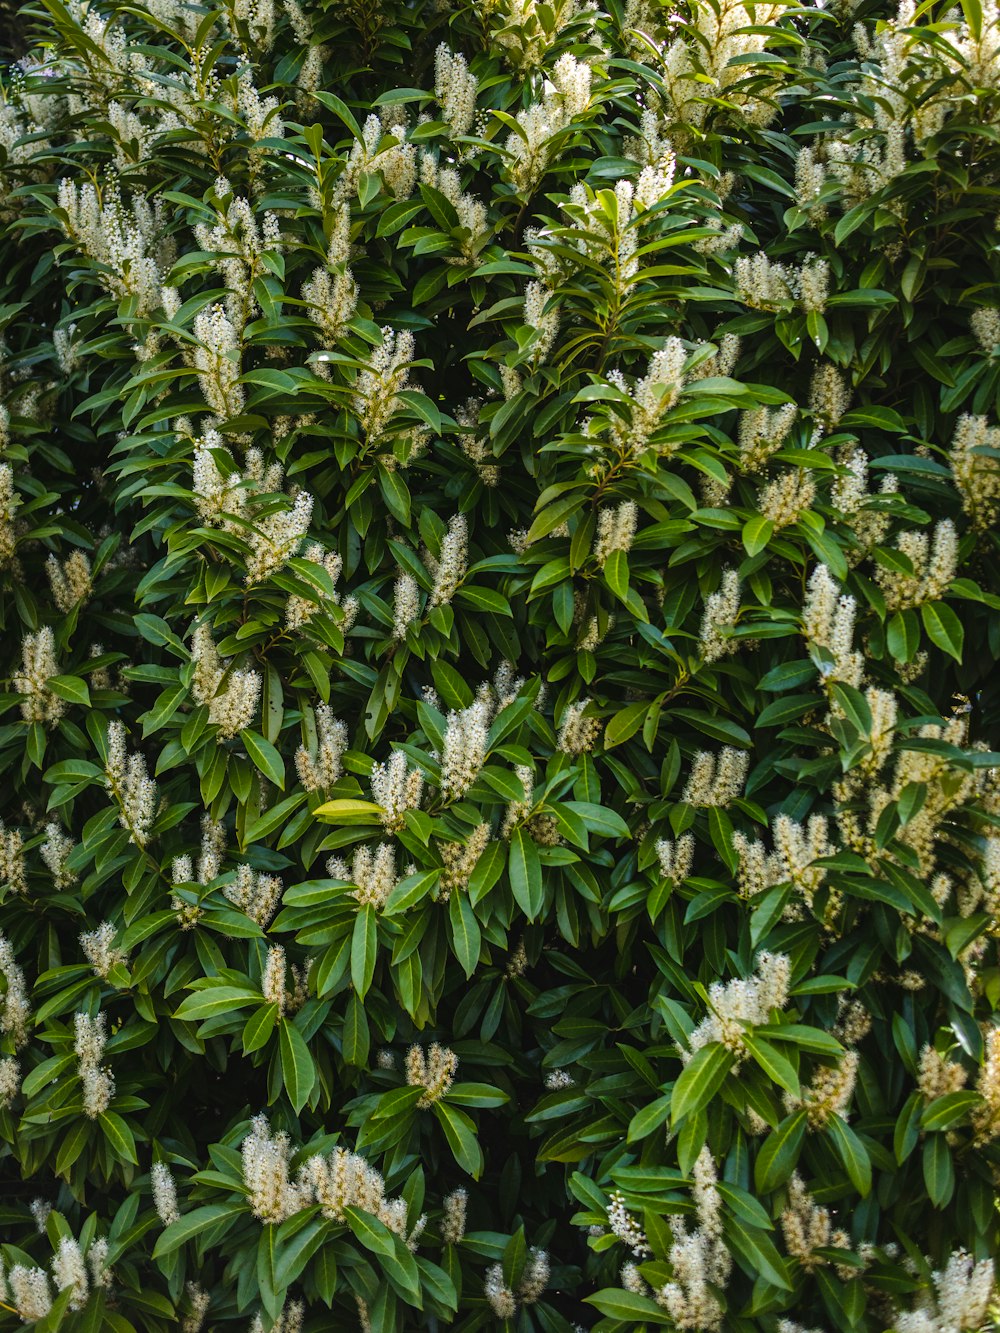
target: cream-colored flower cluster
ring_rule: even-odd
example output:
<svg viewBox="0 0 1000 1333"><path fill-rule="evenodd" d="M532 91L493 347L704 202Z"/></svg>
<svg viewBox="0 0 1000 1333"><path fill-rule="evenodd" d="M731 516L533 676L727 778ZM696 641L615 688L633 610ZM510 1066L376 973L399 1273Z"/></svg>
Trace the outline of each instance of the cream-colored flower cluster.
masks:
<svg viewBox="0 0 1000 1333"><path fill-rule="evenodd" d="M456 514L449 520L447 530L441 540L439 555L435 557L428 551L423 551L423 560L434 580L428 604L430 608L449 604L466 574L468 563L468 524L463 514Z"/></svg>
<svg viewBox="0 0 1000 1333"><path fill-rule="evenodd" d="M725 1289L731 1272L732 1260L722 1235L722 1202L718 1190L715 1164L709 1149L705 1146L694 1164L692 1193L696 1211L697 1226L691 1232L682 1217L672 1218L673 1243L668 1256L673 1278L654 1293L655 1301L668 1312L678 1330L697 1330L701 1333L713 1333L721 1327L724 1311L715 1291Z"/></svg>
<svg viewBox="0 0 1000 1333"><path fill-rule="evenodd" d="M893 611L916 607L944 596L956 575L958 559L958 535L952 520L942 519L935 526L931 535L922 531L905 531L897 538L896 549L909 565L910 570L888 569L876 565L873 572L885 598L887 609Z"/></svg>
<svg viewBox="0 0 1000 1333"><path fill-rule="evenodd" d="M104 1054L107 1038L107 1027L105 1014L99 1013L95 1016L85 1012L78 1012L75 1016L75 1050L78 1060L78 1072L82 1088L83 1112L89 1119L96 1119L108 1109L115 1094L115 1081L109 1068L101 1064Z"/></svg>
<svg viewBox="0 0 1000 1333"><path fill-rule="evenodd" d="M748 1055L744 1039L746 1030L768 1022L772 1011L784 1009L788 999L791 965L787 955L762 951L756 958L756 971L748 978L735 978L727 982L714 982L709 989L708 998L711 1012L693 1029L688 1038L689 1051L682 1051L681 1058L686 1063L693 1053L712 1042L720 1042L741 1061Z"/></svg>
<svg viewBox="0 0 1000 1333"><path fill-rule="evenodd" d="M781 1223L787 1251L807 1272L826 1265L830 1261L816 1252L821 1249L836 1248L849 1250L851 1246L849 1233L842 1229L834 1229L830 1211L816 1203L799 1174L795 1171L788 1183L788 1199L781 1217Z"/></svg>
<svg viewBox="0 0 1000 1333"><path fill-rule="evenodd" d="M308 316L322 336L324 348L332 349L336 347L356 313L359 295L358 285L349 266L351 221L349 205L342 203L333 210L325 264L316 267L302 287L302 298L307 304Z"/></svg>
<svg viewBox="0 0 1000 1333"><path fill-rule="evenodd" d="M348 732L345 724L334 717L332 708L327 703L319 703L315 710L314 738L310 737L309 743L300 745L295 753L295 764L298 777L306 791L312 792L330 789L341 776L343 769L343 756L348 744Z"/></svg>
<svg viewBox="0 0 1000 1333"><path fill-rule="evenodd" d="M343 171L336 184L335 204L348 201L356 194L363 176L375 172L380 173L388 192L397 199L409 198L415 187L417 176L417 157L415 145L406 141L405 115L390 123L377 114L371 114L364 121L361 140L353 143Z"/></svg>
<svg viewBox="0 0 1000 1333"><path fill-rule="evenodd" d="M441 1226L441 1239L444 1244L454 1245L460 1243L465 1234L468 1195L464 1188L460 1187L444 1197L442 1205L443 1211Z"/></svg>
<svg viewBox="0 0 1000 1333"><path fill-rule="evenodd" d="M246 450L244 474L240 472L215 428L209 428L203 437L195 443L193 466L193 496L196 509L202 520L244 540L248 546L245 580L248 586L260 583L279 570L298 552L305 537L312 515L313 497L305 491L298 491L290 506L275 507L274 496L282 485L282 468L277 464L265 465L261 451L255 448Z"/></svg>
<svg viewBox="0 0 1000 1333"><path fill-rule="evenodd" d="M957 423L949 453L949 459L956 487L961 497L964 510L977 530L984 531L994 528L1000 518L1000 427L989 425L986 417L963 414Z"/></svg>
<svg viewBox="0 0 1000 1333"><path fill-rule="evenodd" d="M63 228L68 238L97 265L95 276L119 300L133 299L137 317L148 317L161 303L162 280L159 248L165 222L161 203L137 195L126 203L113 179L104 187L88 182L77 184L66 178L59 183L57 201Z"/></svg>
<svg viewBox="0 0 1000 1333"><path fill-rule="evenodd" d="M638 519L638 505L633 501L623 501L616 506L600 509L597 514L597 523L592 555L599 566L603 567L614 552L627 553L631 547L636 531Z"/></svg>
<svg viewBox="0 0 1000 1333"><path fill-rule="evenodd" d="M516 1292L505 1283L502 1265L498 1264L491 1265L485 1276L484 1291L488 1304L496 1317L504 1320L514 1318L521 1307L535 1303L548 1287L550 1276L550 1263L547 1251L531 1246Z"/></svg>
<svg viewBox="0 0 1000 1333"><path fill-rule="evenodd" d="M197 703L208 706L210 723L217 728L216 742L232 739L252 724L257 714L261 694L262 680L260 672L252 669L231 668L219 656L209 626L201 623L195 630L191 648L193 667L191 683L192 695Z"/></svg>
<svg viewBox="0 0 1000 1333"><path fill-rule="evenodd" d="M119 808L119 823L128 833L131 841L140 848L145 848L157 813L159 798L156 783L149 777L145 757L140 753L127 754L125 725L117 718L109 723L107 734L107 755L105 767L105 784Z"/></svg>
<svg viewBox="0 0 1000 1333"><path fill-rule="evenodd" d="M172 864L171 879L174 886L191 883L206 886L220 874L226 846L226 837L223 823L212 820L207 813L202 816L202 841L197 870L190 855L184 854L174 858ZM171 904L183 930L194 928L201 913L201 909L184 901L175 895Z"/></svg>
<svg viewBox="0 0 1000 1333"><path fill-rule="evenodd" d="M407 1049L405 1065L406 1082L409 1086L423 1088L423 1093L417 1103L418 1108L426 1109L445 1096L452 1085L458 1065L458 1058L451 1050L435 1042L426 1051L415 1043Z"/></svg>
<svg viewBox="0 0 1000 1333"><path fill-rule="evenodd" d="M22 669L12 674L13 689L22 696L20 706L21 716L28 722L38 722L50 727L63 716L67 704L47 685L50 678L59 674L54 633L50 627L44 626L36 632L25 635L22 646Z"/></svg>
<svg viewBox="0 0 1000 1333"><path fill-rule="evenodd" d="M736 258L734 269L735 292L737 299L753 309L774 311L797 306L807 313L812 312L821 313L825 308L828 297L830 276L827 261L808 254L799 266L771 260L764 251L759 251L756 255Z"/></svg>
<svg viewBox="0 0 1000 1333"><path fill-rule="evenodd" d="M72 551L65 561L61 562L52 554L46 559L46 571L55 604L61 612L67 613L89 596L92 586L92 576L90 563L87 557L81 550Z"/></svg>
<svg viewBox="0 0 1000 1333"><path fill-rule="evenodd" d="M764 485L757 494L756 507L761 516L770 521L777 532L799 521L814 505L817 493L814 475L806 468L795 467L786 470Z"/></svg>
<svg viewBox="0 0 1000 1333"><path fill-rule="evenodd" d="M693 757L688 778L681 799L687 804L698 807L725 807L742 796L749 769L750 757L749 752L725 745L717 755L707 751L699 751Z"/></svg>
<svg viewBox="0 0 1000 1333"><path fill-rule="evenodd" d="M405 401L398 396L403 392L417 390L418 386L410 379L410 365L415 357L415 345L412 333L405 330L397 332L386 326L382 331L382 342L370 354L367 363L357 376L352 397L352 408L368 444L380 443L390 434L401 435L398 429L393 430L393 419L405 408ZM413 461L427 442L429 432L423 427L408 427L405 436L407 446L405 457L407 463Z"/></svg>
<svg viewBox="0 0 1000 1333"><path fill-rule="evenodd" d="M624 1196L620 1191L612 1191L609 1196L609 1202L607 1208L607 1223L612 1234L616 1237L637 1257L641 1258L652 1254L646 1233L627 1208Z"/></svg>
<svg viewBox="0 0 1000 1333"><path fill-rule="evenodd" d="M740 414L738 430L739 465L744 472L757 473L764 469L769 458L783 447L795 423L799 408L792 402L774 408L761 406L745 410Z"/></svg>
<svg viewBox="0 0 1000 1333"><path fill-rule="evenodd" d="M669 337L662 348L652 354L645 375L631 388L619 371L612 371L607 378L629 398L629 420L625 421L615 416L609 417L608 434L611 448L617 457L625 459L635 458L651 446L659 457L667 458L680 447L680 443L654 439L655 434L664 424L670 409L676 405L688 380L686 366L690 352L679 338Z"/></svg>
<svg viewBox="0 0 1000 1333"><path fill-rule="evenodd" d="M976 1262L966 1251L953 1252L944 1268L932 1274L933 1290L922 1289L914 1310L896 1313L892 1326L895 1333L965 1333L982 1328L995 1294L995 1278L992 1260L986 1259Z"/></svg>
<svg viewBox="0 0 1000 1333"><path fill-rule="evenodd" d="M845 593L826 565L817 565L810 578L802 616L803 632L810 654L817 663L824 681L831 684L839 681L857 688L862 683L864 668L863 655L853 647L857 603L850 594Z"/></svg>
<svg viewBox="0 0 1000 1333"><path fill-rule="evenodd" d="M693 835L686 832L674 841L663 839L658 840L655 847L658 860L660 873L665 878L672 879L675 885L679 884L690 875L693 863L695 845Z"/></svg>
<svg viewBox="0 0 1000 1333"><path fill-rule="evenodd" d="M475 826L464 841L438 841L436 845L442 860L443 866L439 882L439 901L448 901L452 892L466 888L477 863L489 843L491 831L489 823L483 822Z"/></svg>
<svg viewBox="0 0 1000 1333"><path fill-rule="evenodd" d="M104 980L108 979L113 968L125 965L128 961L126 952L113 944L119 932L112 922L104 921L92 931L80 933L80 944L84 954L97 976Z"/></svg>
<svg viewBox="0 0 1000 1333"><path fill-rule="evenodd" d="M391 1231L405 1240L415 1240L423 1228L420 1221L414 1235L407 1236L407 1204L403 1198L386 1199L384 1180L376 1169L360 1154L338 1147L326 1156L317 1154L308 1158L300 1174L310 1196L320 1205L323 1215L330 1220L345 1222L347 1207L359 1208L374 1215Z"/></svg>
<svg viewBox="0 0 1000 1333"><path fill-rule="evenodd" d="M20 498L15 488L12 467L4 461L0 465L0 565L7 564L15 558L17 538L17 531L15 523L15 516L20 504Z"/></svg>
<svg viewBox="0 0 1000 1333"><path fill-rule="evenodd" d="M241 1144L242 1171L251 1211L262 1222L269 1225L280 1223L312 1202L306 1177L293 1182L290 1175L292 1145L288 1135L283 1131L273 1134L265 1116L259 1115L252 1120L250 1131Z"/></svg>
<svg viewBox="0 0 1000 1333"><path fill-rule="evenodd" d="M150 1173L150 1182L155 1210L163 1226L167 1227L179 1219L180 1213L175 1181L169 1167L165 1162L159 1161L152 1165Z"/></svg>
<svg viewBox="0 0 1000 1333"><path fill-rule="evenodd" d="M269 945L262 975L261 988L265 1001L276 1006L279 1015L292 1014L302 1008L308 996L308 979L313 959L308 959L303 967L293 964L288 966L284 948L280 945ZM289 969L291 973L291 987L287 985Z"/></svg>
<svg viewBox="0 0 1000 1333"><path fill-rule="evenodd" d="M356 885L352 895L360 905L369 904L381 911L398 881L394 845L384 841L374 848L367 845L356 848L351 866L341 859L335 857L326 862L329 876Z"/></svg>
<svg viewBox="0 0 1000 1333"><path fill-rule="evenodd" d="M395 751L385 763L378 762L373 765L369 778L373 801L381 807L381 819L386 831L399 832L405 825L406 810L420 809L425 779L423 772L418 768L410 768L404 751Z"/></svg>
<svg viewBox="0 0 1000 1333"><path fill-rule="evenodd" d="M335 1148L329 1155L313 1154L304 1161L293 1182L290 1171L293 1144L283 1131L273 1135L265 1115L252 1119L250 1130L241 1147L244 1180L251 1209L258 1219L269 1225L280 1222L316 1202L327 1219L343 1223L349 1206L372 1214L389 1229L413 1246L423 1228L422 1217L412 1233L408 1234L406 1200L386 1198L383 1178L364 1157L343 1147Z"/></svg>
<svg viewBox="0 0 1000 1333"><path fill-rule="evenodd" d="M809 1129L820 1130L826 1127L835 1114L846 1120L856 1084L859 1060L857 1051L849 1049L835 1065L818 1067L809 1084L803 1088L801 1098L787 1093L784 1099L787 1111L805 1109Z"/></svg>
<svg viewBox="0 0 1000 1333"><path fill-rule="evenodd" d="M313 598L294 593L289 596L285 611L285 623L289 630L298 630L309 623L324 607L338 609L337 620L338 626L345 634L353 625L359 609L357 599L351 595L341 597L335 586L332 593L318 590ZM333 585L337 584L343 567L343 560L339 553L327 550L319 543L311 542L306 545L301 557L320 567Z"/></svg>
<svg viewBox="0 0 1000 1333"><path fill-rule="evenodd" d="M538 185L548 168L554 152L553 138L576 118L585 114L591 102L592 67L569 52L565 52L555 63L543 90L543 97L517 112L515 116L520 132L512 132L506 142L506 170L515 189L520 193L529 193Z"/></svg>
<svg viewBox="0 0 1000 1333"><path fill-rule="evenodd" d="M0 820L0 886L5 886L16 894L24 894L28 891L26 862L22 834L17 829L9 829Z"/></svg>
<svg viewBox="0 0 1000 1333"><path fill-rule="evenodd" d="M113 1275L108 1265L109 1243L104 1237L94 1237L85 1251L76 1237L63 1235L59 1242L51 1262L52 1281L57 1293L70 1292L68 1310L80 1312L87 1303L91 1290L106 1289L112 1285ZM32 1323L45 1319L52 1309L53 1295L48 1274L44 1268L19 1264L12 1265L6 1283L15 1308L23 1322ZM0 1287L4 1287L2 1267L0 1267ZM0 1293L0 1300L8 1294L4 1288Z"/></svg>
<svg viewBox="0 0 1000 1333"><path fill-rule="evenodd" d="M746 79L746 65L740 59L761 54L767 49L769 32L773 32L787 5L780 3L743 4L740 0L724 0L718 5L700 4L692 6L688 22L691 28L658 48L659 73L662 79L662 114L677 134L686 137L705 126L712 112L712 100L722 98L751 125L762 128L772 120L778 106L764 79L755 79L751 88ZM643 47L643 58L649 59L649 50Z"/></svg>
<svg viewBox="0 0 1000 1333"><path fill-rule="evenodd" d="M5 936L0 933L0 974L5 980L5 989L0 1016L0 1031L11 1038L15 1051L20 1049L28 1042L28 1031L31 1014L24 974L17 962L12 946Z"/></svg>
<svg viewBox="0 0 1000 1333"><path fill-rule="evenodd" d="M977 1078L976 1089L983 1101L971 1111L976 1144L983 1145L1000 1136L1000 1028L993 1026L985 1036L985 1058Z"/></svg>
<svg viewBox="0 0 1000 1333"><path fill-rule="evenodd" d="M493 701L487 688L483 688L469 707L449 712L445 729L441 759L441 791L446 800L453 801L464 797L475 782L486 760L489 730L494 711Z"/></svg>
<svg viewBox="0 0 1000 1333"><path fill-rule="evenodd" d="M732 654L738 648L738 640L733 639L732 632L737 624L741 602L741 587L738 572L732 568L723 572L719 587L705 598L702 620L699 633L698 648L701 658L707 663L716 662Z"/></svg>
<svg viewBox="0 0 1000 1333"><path fill-rule="evenodd" d="M446 122L452 139L459 138L470 134L476 118L476 102L478 90L478 80L471 72L464 56L451 50L445 43L438 45L435 55L435 96L441 108L442 119Z"/></svg>
<svg viewBox="0 0 1000 1333"><path fill-rule="evenodd" d="M604 726L600 719L588 713L591 703L590 698L583 698L566 706L562 715L556 741L557 749L566 754L576 756L593 751Z"/></svg>
<svg viewBox="0 0 1000 1333"><path fill-rule="evenodd" d="M869 488L869 469L867 455L857 445L849 445L838 451L837 461L846 470L835 478L831 490L831 501L838 511L838 518L851 529L858 546L847 553L849 564L856 565L876 546L883 543L889 530L890 516L884 510L874 507L872 503L878 496L888 496L898 492L898 479L895 473L886 473L876 495Z"/></svg>
<svg viewBox="0 0 1000 1333"><path fill-rule="evenodd" d="M926 1044L921 1051L918 1070L917 1086L923 1098L928 1101L932 1101L939 1097L962 1090L967 1083L967 1072L961 1064L948 1058L936 1050L933 1046Z"/></svg>
<svg viewBox="0 0 1000 1333"><path fill-rule="evenodd" d="M222 892L230 902L262 928L266 928L280 905L283 884L279 877L256 871L246 863L238 865L235 881L223 886Z"/></svg>

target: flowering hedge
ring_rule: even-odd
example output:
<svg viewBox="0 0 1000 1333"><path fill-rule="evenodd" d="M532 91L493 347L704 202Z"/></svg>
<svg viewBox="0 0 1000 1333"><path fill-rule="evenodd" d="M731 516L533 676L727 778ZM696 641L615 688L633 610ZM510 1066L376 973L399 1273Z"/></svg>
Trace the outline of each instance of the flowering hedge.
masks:
<svg viewBox="0 0 1000 1333"><path fill-rule="evenodd" d="M1000 924L1000 424L1000 17L994 0L935 5L638 0L220 0L46 0L21 14L33 51L3 78L0 112L0 605L4 692L0 697L0 1326L88 1331L676 1328L704 1333L966 1333L988 1318L1000 1232Z"/></svg>

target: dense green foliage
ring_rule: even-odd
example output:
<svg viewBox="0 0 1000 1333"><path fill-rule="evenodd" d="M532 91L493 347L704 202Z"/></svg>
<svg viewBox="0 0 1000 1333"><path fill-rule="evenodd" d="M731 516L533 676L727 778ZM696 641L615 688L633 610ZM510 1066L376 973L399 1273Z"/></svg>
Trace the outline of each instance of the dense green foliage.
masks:
<svg viewBox="0 0 1000 1333"><path fill-rule="evenodd" d="M995 3L796 6L660 0L302 0L43 2L31 57L8 73L0 115L0 619L3 629L0 741L0 1326L71 1330L665 1327L715 1333L959 1333L982 1325L992 1295L1000 1141L1000 671L1000 310L1000 21Z"/></svg>

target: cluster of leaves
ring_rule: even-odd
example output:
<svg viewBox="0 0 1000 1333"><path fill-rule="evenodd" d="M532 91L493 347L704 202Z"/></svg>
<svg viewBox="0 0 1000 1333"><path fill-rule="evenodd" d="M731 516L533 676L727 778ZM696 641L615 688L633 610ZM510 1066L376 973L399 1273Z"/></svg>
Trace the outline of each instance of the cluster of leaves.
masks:
<svg viewBox="0 0 1000 1333"><path fill-rule="evenodd" d="M1000 412L996 236L1000 67L996 9L806 7L513 0L62 4L22 12L38 45L4 80L0 140L3 239L0 485L1 930L15 962L0 979L2 1262L47 1271L62 1240L107 1238L109 1285L65 1287L36 1326L50 1330L280 1327L302 1300L307 1329L667 1327L748 1333L794 1325L876 1333L935 1301L932 1277L959 1251L991 1261L1000 1241L993 1199L1000 1159L998 791ZM338 1146L365 1156L406 1206L410 1242L359 1206L336 1218L314 1201L262 1222L239 1150L260 1112L291 1146L290 1169ZM677 1249L699 1219L693 1172L708 1155L730 1269L698 1306ZM96 1106L76 1025L76 1015L105 1016L112 1095ZM458 1075L433 1095L407 1075L406 1050L434 1042L457 1056ZM790 1246L786 1221L799 1184L845 1239ZM768 1013L726 1008L773 957L788 967ZM168 1163L178 1185L179 1221L153 1206L152 1164ZM818 629L823 572L836 588L837 635ZM467 1190L465 1234L448 1228L446 1196ZM0 1327L29 1319L5 1288ZM786 838L825 830L797 860ZM525 1279L548 1251L548 1288ZM754 839L772 859L755 879Z"/></svg>

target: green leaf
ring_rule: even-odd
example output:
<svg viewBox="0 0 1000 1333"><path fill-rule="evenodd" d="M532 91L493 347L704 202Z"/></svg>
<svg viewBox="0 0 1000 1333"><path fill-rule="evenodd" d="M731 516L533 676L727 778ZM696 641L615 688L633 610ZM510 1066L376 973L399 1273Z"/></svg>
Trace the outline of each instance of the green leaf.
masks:
<svg viewBox="0 0 1000 1333"><path fill-rule="evenodd" d="M353 991L348 999L342 1030L342 1046L343 1056L347 1064L363 1068L367 1063L370 1041L369 1027L363 1003Z"/></svg>
<svg viewBox="0 0 1000 1333"><path fill-rule="evenodd" d="M197 1235L223 1220L228 1219L239 1213L248 1213L248 1207L245 1201L241 1201L207 1205L194 1209L166 1227L156 1242L153 1253L155 1259L164 1258L180 1248Z"/></svg>
<svg viewBox="0 0 1000 1333"><path fill-rule="evenodd" d="M745 523L742 532L742 542L748 556L752 558L758 554L766 548L774 532L774 522L760 515L756 515Z"/></svg>
<svg viewBox="0 0 1000 1333"><path fill-rule="evenodd" d="M449 903L449 919L451 931L453 950L467 978L471 978L478 964L481 944L481 931L475 912L466 894L457 889L452 892Z"/></svg>
<svg viewBox="0 0 1000 1333"><path fill-rule="evenodd" d="M185 998L174 1015L175 1018L189 1021L200 1020L222 1014L257 1003L261 1003L263 998L260 992L249 988L229 986L223 984L199 991Z"/></svg>
<svg viewBox="0 0 1000 1333"><path fill-rule="evenodd" d="M945 602L932 602L921 605L921 617L928 636L935 645L957 661L961 663L964 640L964 629L955 612Z"/></svg>
<svg viewBox="0 0 1000 1333"><path fill-rule="evenodd" d="M305 1040L292 1021L286 1018L280 1024L279 1046L282 1080L292 1106L297 1114L301 1111L308 1098L315 1080L315 1067L313 1059Z"/></svg>
<svg viewBox="0 0 1000 1333"><path fill-rule="evenodd" d="M98 1120L105 1137L113 1153L119 1160L138 1165L134 1136L126 1121L118 1114L109 1110L100 1114Z"/></svg>
<svg viewBox="0 0 1000 1333"><path fill-rule="evenodd" d="M773 1082L795 1097L801 1095L798 1075L791 1061L766 1040L750 1032L746 1032L743 1037L744 1043L757 1064Z"/></svg>
<svg viewBox="0 0 1000 1333"><path fill-rule="evenodd" d="M484 1165L483 1154L476 1137L474 1123L464 1112L444 1101L437 1101L430 1107L444 1131L448 1144L457 1163L470 1175L475 1179L479 1179Z"/></svg>
<svg viewBox="0 0 1000 1333"><path fill-rule="evenodd" d="M870 1192L872 1181L871 1162L867 1151L859 1138L841 1116L833 1114L828 1122L827 1129L834 1142L841 1160L854 1187L863 1197Z"/></svg>
<svg viewBox="0 0 1000 1333"><path fill-rule="evenodd" d="M46 683L47 687L54 693L68 702L86 707L90 707L90 697L88 688L85 681L75 676L57 675L49 678Z"/></svg>
<svg viewBox="0 0 1000 1333"><path fill-rule="evenodd" d="M511 887L515 900L530 922L541 916L544 899L541 864L537 846L523 828L517 827L511 836L508 865Z"/></svg>
<svg viewBox="0 0 1000 1333"><path fill-rule="evenodd" d="M283 760L273 744L251 730L247 729L240 732L240 738L250 759L261 773L271 782L280 789L284 790L285 774Z"/></svg>
<svg viewBox="0 0 1000 1333"><path fill-rule="evenodd" d="M921 1121L922 1128L929 1132L937 1132L949 1129L967 1118L969 1112L974 1106L981 1105L981 1094L969 1091L958 1091L940 1096L929 1103L924 1110Z"/></svg>
<svg viewBox="0 0 1000 1333"><path fill-rule="evenodd" d="M696 1051L679 1076L673 1088L671 1121L675 1127L684 1117L705 1107L722 1085L734 1062L734 1055L719 1042L712 1042Z"/></svg>
<svg viewBox="0 0 1000 1333"><path fill-rule="evenodd" d="M955 1175L951 1152L944 1133L931 1133L925 1140L923 1156L923 1173L928 1195L935 1208L943 1208L950 1200L955 1190Z"/></svg>
<svg viewBox="0 0 1000 1333"><path fill-rule="evenodd" d="M276 1003L264 1004L252 1014L245 1024L242 1037L244 1053L251 1053L265 1046L273 1033L278 1017L278 1007Z"/></svg>
<svg viewBox="0 0 1000 1333"><path fill-rule="evenodd" d="M778 1188L788 1180L795 1169L807 1127L807 1115L803 1109L786 1117L765 1139L758 1154L754 1170L756 1187L759 1193L768 1193Z"/></svg>
<svg viewBox="0 0 1000 1333"><path fill-rule="evenodd" d="M341 798L322 803L313 813L314 817L322 821L345 826L378 824L381 820L382 807L369 801Z"/></svg>
<svg viewBox="0 0 1000 1333"><path fill-rule="evenodd" d="M359 910L354 922L351 952L351 972L352 982L359 996L362 1000L370 987L373 977L377 953L377 916L374 906L370 903L365 903Z"/></svg>
<svg viewBox="0 0 1000 1333"><path fill-rule="evenodd" d="M591 1304L603 1315L622 1322L648 1323L660 1326L674 1326L674 1320L667 1316L663 1309L648 1297L618 1288L605 1288L592 1295L583 1298L585 1303Z"/></svg>

